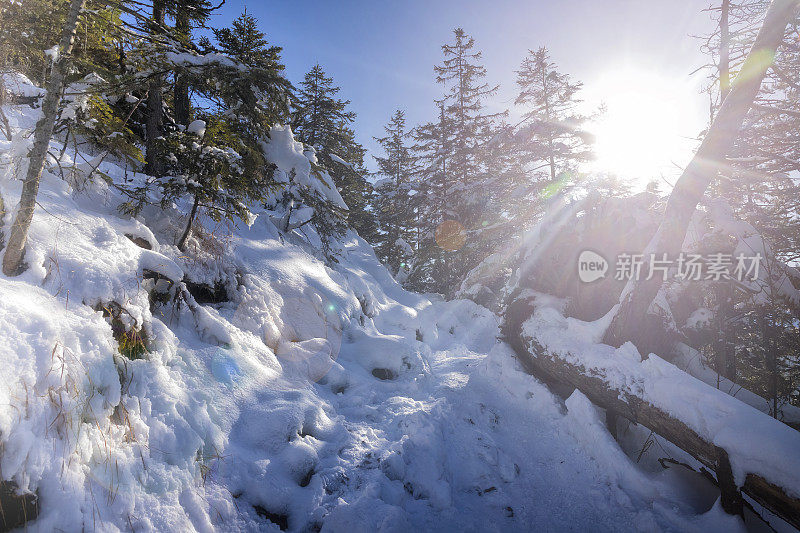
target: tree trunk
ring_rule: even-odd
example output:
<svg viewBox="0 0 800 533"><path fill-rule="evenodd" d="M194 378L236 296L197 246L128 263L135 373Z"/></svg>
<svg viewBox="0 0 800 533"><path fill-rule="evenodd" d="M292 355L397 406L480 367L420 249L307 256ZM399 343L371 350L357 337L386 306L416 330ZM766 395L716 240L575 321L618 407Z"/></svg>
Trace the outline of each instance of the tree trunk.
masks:
<svg viewBox="0 0 800 533"><path fill-rule="evenodd" d="M777 324L773 324L768 313L762 320L762 335L766 366L769 383L768 388L769 396L772 401L772 416L777 419L778 417L778 368L777 339L778 329Z"/></svg>
<svg viewBox="0 0 800 533"><path fill-rule="evenodd" d="M674 259L681 250L689 223L697 205L711 181L724 165L724 159L733 143L744 118L753 102L770 63L765 58L773 57L783 38L785 29L794 16L800 0L773 0L767 12L762 26L739 74L736 78L712 125L693 158L677 182L669 198L660 227L645 250L645 258L649 261L648 253L665 254ZM617 347L631 339L645 356L655 345L653 328L648 326L648 310L663 283L658 275L649 280L630 280L621 295L619 307L604 337L604 342Z"/></svg>
<svg viewBox="0 0 800 533"><path fill-rule="evenodd" d="M718 375L726 378L735 382L735 355L733 341L730 337L735 334L728 322L733 314L732 292L732 282L722 282L715 289L716 302L717 306L715 336L713 344L714 368Z"/></svg>
<svg viewBox="0 0 800 533"><path fill-rule="evenodd" d="M2 108L7 102L7 91L2 79L0 79L0 125L7 140L11 141L12 137L10 124ZM0 18L0 25L2 22L2 18Z"/></svg>
<svg viewBox="0 0 800 533"><path fill-rule="evenodd" d="M159 177L163 172L163 166L157 146L157 139L162 135L163 113L163 98L162 91L163 81L160 75L153 77L149 84L147 106L146 135L146 164L148 172ZM154 0L153 5L153 20L157 28L163 27L165 20L165 7L164 0ZM158 28L153 31L160 31Z"/></svg>
<svg viewBox="0 0 800 533"><path fill-rule="evenodd" d="M719 67L720 103L724 101L730 91L731 82L730 79L730 33L729 22L730 0L722 0L720 15L720 36Z"/></svg>
<svg viewBox="0 0 800 533"><path fill-rule="evenodd" d="M78 19L86 0L71 0L70 9L68 13L59 45L59 55L53 66L51 76L46 87L47 92L42 107L43 116L38 122L35 129L33 146L29 154L29 163L17 211L11 230L9 241L3 259L3 273L8 276L18 275L24 270L23 257L29 229L33 218L40 181L49 145L53 132L65 79L72 62L72 54Z"/></svg>
<svg viewBox="0 0 800 533"><path fill-rule="evenodd" d="M735 383L737 378L736 371L736 331L731 322L731 319L734 315L734 289L732 283L727 283L724 290L723 297L724 306L721 311L724 317L723 328L723 357L724 367L722 372L724 377Z"/></svg>
<svg viewBox="0 0 800 533"><path fill-rule="evenodd" d="M189 86L187 75L176 72L175 77L174 96L175 118L177 123L185 126L189 125L190 113ZM180 2L178 5L175 28L185 46L189 44L190 35L189 14L186 6L184 2Z"/></svg>
<svg viewBox="0 0 800 533"><path fill-rule="evenodd" d="M5 223L5 206L4 201L2 195L0 195L0 250L2 250L4 246L5 242L5 234L3 230L3 227Z"/></svg>
<svg viewBox="0 0 800 533"><path fill-rule="evenodd" d="M177 245L180 251L185 252L186 242L190 234L193 223L199 204L199 196L195 194L193 205L191 210L189 216L186 228L179 241Z"/></svg>
<svg viewBox="0 0 800 533"><path fill-rule="evenodd" d="M741 515L743 500L733 478L730 460L727 451L717 446L695 431L677 415L648 401L625 387L618 387L618 377L606 375L602 370L585 368L567 352L556 352L545 349L537 340L525 334L522 325L533 313L533 303L522 296L511 301L505 313L502 329L506 341L515 349L519 360L529 373L546 382L552 380L565 382L581 391L592 403L613 413L617 413L665 438L691 455L701 463L716 472L721 492L721 505L727 513ZM788 488L781 485L781 480L768 479L759 474L745 471L744 480L741 491L795 527L800 529L800 499ZM706 407L713 411L715 407L712 394ZM780 464L781 457L775 457L776 464Z"/></svg>

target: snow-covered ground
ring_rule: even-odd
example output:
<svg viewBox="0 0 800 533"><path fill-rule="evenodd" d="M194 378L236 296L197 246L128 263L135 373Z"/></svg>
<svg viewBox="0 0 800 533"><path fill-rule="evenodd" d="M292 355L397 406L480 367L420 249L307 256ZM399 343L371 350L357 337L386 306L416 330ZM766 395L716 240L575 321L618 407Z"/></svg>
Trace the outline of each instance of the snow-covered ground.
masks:
<svg viewBox="0 0 800 533"><path fill-rule="evenodd" d="M520 368L511 349L499 340L499 318L471 301L449 301L405 292L379 263L369 245L352 233L342 240L339 264L325 266L309 227L281 236L266 213L256 211L253 222L194 241L185 256L172 244L179 225L178 209L147 208L138 220L122 217L116 209L123 197L102 180L85 181L70 169L87 167L69 148L61 161L67 180L53 167L44 176L27 250L28 272L16 278L0 277L0 467L3 478L40 495L41 515L26 527L33 531L186 531L190 530L395 531L421 530L732 531L743 525L722 512L712 493L680 470L658 470L625 454L606 431L601 414L577 391L564 403ZM15 132L14 141L0 141L0 191L8 209L17 204L24 168L12 166L11 156L24 156L37 114L29 109L6 108ZM147 337L147 351L141 359L124 358L100 309L114 304L125 310L119 320ZM199 304L184 281L225 287L226 301ZM125 170L106 160L99 168L115 180L125 180ZM13 212L3 218L8 229Z"/></svg>

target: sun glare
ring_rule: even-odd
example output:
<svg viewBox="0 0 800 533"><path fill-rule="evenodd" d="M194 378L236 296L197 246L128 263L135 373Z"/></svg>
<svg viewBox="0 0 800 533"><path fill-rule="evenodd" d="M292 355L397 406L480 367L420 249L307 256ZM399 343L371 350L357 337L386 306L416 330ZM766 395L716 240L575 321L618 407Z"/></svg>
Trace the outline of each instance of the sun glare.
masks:
<svg viewBox="0 0 800 533"><path fill-rule="evenodd" d="M703 125L703 109L698 109L697 88L689 82L682 82L647 71L627 69L607 73L592 85L597 98L605 105L605 112L599 118L594 129L596 140L596 169L616 174L641 186L656 178L664 187L688 161L696 144L696 137Z"/></svg>

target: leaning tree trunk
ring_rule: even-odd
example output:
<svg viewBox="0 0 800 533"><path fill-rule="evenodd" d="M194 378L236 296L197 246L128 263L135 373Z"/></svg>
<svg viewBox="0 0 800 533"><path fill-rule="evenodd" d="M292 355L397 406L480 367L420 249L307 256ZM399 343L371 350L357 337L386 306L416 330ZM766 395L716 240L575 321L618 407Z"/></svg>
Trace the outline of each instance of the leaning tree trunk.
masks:
<svg viewBox="0 0 800 533"><path fill-rule="evenodd" d="M198 209L199 203L199 196L195 193L193 204L190 213L188 217L187 225L177 245L177 246L181 252L185 252L185 248L188 238L191 233L192 226Z"/></svg>
<svg viewBox="0 0 800 533"><path fill-rule="evenodd" d="M723 102L726 98L731 89L730 70L730 28L729 24L730 0L722 0L720 15L720 39L719 62L718 72L719 76L720 96L720 101Z"/></svg>
<svg viewBox="0 0 800 533"><path fill-rule="evenodd" d="M59 45L59 54L53 66L51 76L46 87L47 92L42 107L43 116L36 125L33 146L29 154L29 165L24 182L19 204L3 259L3 273L8 276L18 275L25 268L22 264L27 237L35 208L37 194L49 145L53 132L65 79L72 62L71 56L76 32L78 18L86 0L72 0Z"/></svg>
<svg viewBox="0 0 800 533"><path fill-rule="evenodd" d="M734 141L744 118L752 104L789 23L793 19L800 0L773 0L766 14L764 22L748 55L728 94L701 145L677 182L669 198L660 227L646 248L645 253L666 254L673 258L680 252L692 215L711 181L724 164L724 160ZM658 275L649 280L630 280L621 295L619 307L604 337L604 342L616 346L630 340L646 355L655 346L652 323L653 317L648 315L648 310L662 285Z"/></svg>

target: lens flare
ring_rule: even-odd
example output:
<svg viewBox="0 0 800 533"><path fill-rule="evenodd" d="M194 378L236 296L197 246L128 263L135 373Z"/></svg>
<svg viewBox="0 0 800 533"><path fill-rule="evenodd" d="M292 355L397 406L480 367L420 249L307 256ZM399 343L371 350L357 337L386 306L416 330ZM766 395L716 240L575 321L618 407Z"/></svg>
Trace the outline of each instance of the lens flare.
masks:
<svg viewBox="0 0 800 533"><path fill-rule="evenodd" d="M740 83L761 75L765 71L774 63L775 55L774 51L767 49L752 50L750 56L744 64L738 75L733 81Z"/></svg>
<svg viewBox="0 0 800 533"><path fill-rule="evenodd" d="M446 220L437 227L435 234L435 239L438 246L444 250L449 251L456 251L463 247L466 241L466 231L462 224L455 220Z"/></svg>

